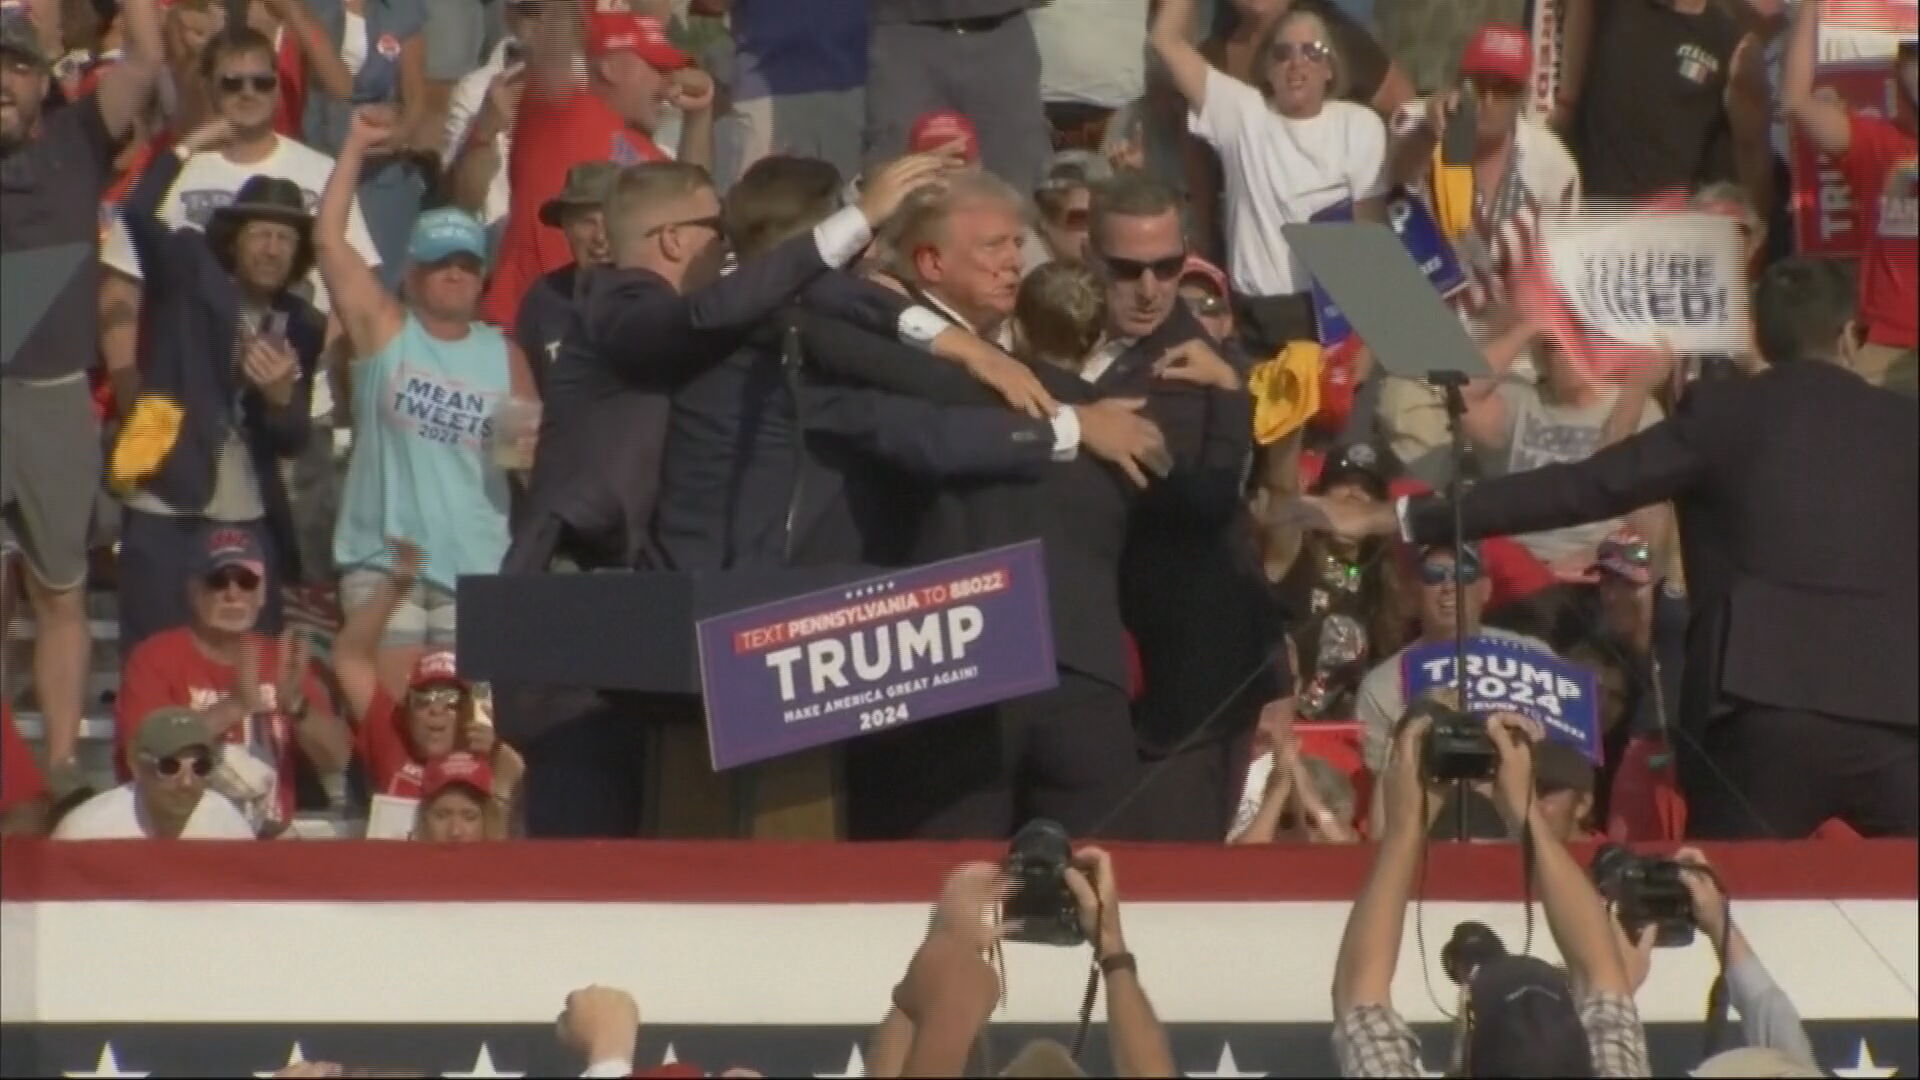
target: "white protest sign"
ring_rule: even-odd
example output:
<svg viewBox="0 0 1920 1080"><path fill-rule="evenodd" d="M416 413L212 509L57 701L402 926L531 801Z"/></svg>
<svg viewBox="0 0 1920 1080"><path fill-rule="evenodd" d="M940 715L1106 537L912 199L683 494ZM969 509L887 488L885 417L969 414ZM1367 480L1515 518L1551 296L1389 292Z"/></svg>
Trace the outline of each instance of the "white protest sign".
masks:
<svg viewBox="0 0 1920 1080"><path fill-rule="evenodd" d="M419 800L375 793L371 799L365 837L372 840L408 840L412 838Z"/></svg>
<svg viewBox="0 0 1920 1080"><path fill-rule="evenodd" d="M1634 213L1602 212L1547 219L1542 224L1541 250L1549 284L1569 314L1587 332L1626 348L1652 350L1664 344L1683 354L1744 352L1751 348L1750 310L1744 248L1735 218L1715 213L1646 211Z"/></svg>

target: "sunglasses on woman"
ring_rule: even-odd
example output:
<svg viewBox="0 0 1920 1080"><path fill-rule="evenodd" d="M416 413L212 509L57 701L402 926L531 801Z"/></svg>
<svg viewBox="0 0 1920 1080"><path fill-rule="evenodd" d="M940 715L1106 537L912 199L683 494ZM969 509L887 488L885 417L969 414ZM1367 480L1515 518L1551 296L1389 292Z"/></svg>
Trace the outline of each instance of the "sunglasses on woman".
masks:
<svg viewBox="0 0 1920 1080"><path fill-rule="evenodd" d="M1228 312L1228 305L1224 299L1211 294L1181 297L1193 315L1204 317L1214 317L1224 315Z"/></svg>
<svg viewBox="0 0 1920 1080"><path fill-rule="evenodd" d="M226 567L210 573L204 580L206 588L212 592L223 592L230 588L237 588L244 592L252 592L261 586L261 576L243 567Z"/></svg>
<svg viewBox="0 0 1920 1080"><path fill-rule="evenodd" d="M1317 63L1327 61L1331 55L1331 50L1327 44L1318 40L1301 43L1289 42L1278 42L1273 45L1270 55L1273 61L1283 63L1291 61L1297 57L1307 62Z"/></svg>
<svg viewBox="0 0 1920 1080"><path fill-rule="evenodd" d="M458 706L465 693L457 687L441 686L412 691L410 696L414 706L422 708L440 707L452 709Z"/></svg>
<svg viewBox="0 0 1920 1080"><path fill-rule="evenodd" d="M1442 586L1453 581L1457 570L1460 584L1470 586L1478 581L1481 576L1480 568L1471 562L1461 566L1449 562L1429 561L1421 563L1420 576L1423 585L1434 587Z"/></svg>
<svg viewBox="0 0 1920 1080"><path fill-rule="evenodd" d="M278 84L278 76L272 73L257 73L255 74L233 74L220 76L218 86L222 93L230 95L237 94L248 88L261 95L275 90Z"/></svg>
<svg viewBox="0 0 1920 1080"><path fill-rule="evenodd" d="M160 777L172 778L180 774L183 769L190 769L195 777L201 779L207 778L213 770L213 765L209 755L197 753L184 756L175 756L152 761Z"/></svg>

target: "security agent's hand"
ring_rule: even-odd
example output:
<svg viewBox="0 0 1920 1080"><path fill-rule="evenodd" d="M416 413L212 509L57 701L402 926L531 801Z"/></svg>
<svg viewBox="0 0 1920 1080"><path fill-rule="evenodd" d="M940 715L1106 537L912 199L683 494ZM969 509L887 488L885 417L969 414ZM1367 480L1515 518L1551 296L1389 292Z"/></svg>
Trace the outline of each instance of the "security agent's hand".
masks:
<svg viewBox="0 0 1920 1080"><path fill-rule="evenodd" d="M994 390L1014 409L1034 418L1045 418L1054 414L1059 406L1043 386L1031 368L996 348L989 347L970 354L963 366L974 379Z"/></svg>
<svg viewBox="0 0 1920 1080"><path fill-rule="evenodd" d="M1269 503L1267 524L1269 528L1292 528L1326 533L1352 540L1394 534L1399 527L1393 502L1360 502L1317 496L1298 496Z"/></svg>
<svg viewBox="0 0 1920 1080"><path fill-rule="evenodd" d="M1151 421L1137 414L1145 404L1144 399L1108 399L1076 408L1081 428L1081 443L1089 452L1121 469L1137 487L1148 486L1148 472L1163 476L1170 470L1172 462L1160 429Z"/></svg>
<svg viewBox="0 0 1920 1080"><path fill-rule="evenodd" d="M1155 364L1153 370L1157 378L1227 391L1234 391L1242 388L1239 376L1230 365L1205 341L1195 339L1183 343L1169 350Z"/></svg>
<svg viewBox="0 0 1920 1080"><path fill-rule="evenodd" d="M632 996L623 990L597 985L591 985L568 994L565 1007L557 1021L557 1038L563 1045L581 1055L589 1065L616 1060L629 1062L633 1061L641 1014Z"/></svg>
<svg viewBox="0 0 1920 1080"><path fill-rule="evenodd" d="M1110 855L1100 848L1089 846L1077 851L1065 876L1079 908L1079 919L1082 931L1095 946L1097 957L1102 959L1127 951L1122 929L1117 886Z"/></svg>
<svg viewBox="0 0 1920 1080"><path fill-rule="evenodd" d="M1533 745L1545 736L1537 721L1512 712L1497 712L1486 715L1485 721L1487 732L1498 757L1493 795L1496 807L1511 831L1517 835L1524 826L1533 803L1535 783Z"/></svg>
<svg viewBox="0 0 1920 1080"><path fill-rule="evenodd" d="M877 227L893 215L907 198L915 192L938 183L947 166L947 159L933 154L913 154L897 159L880 168L863 186L858 205L869 223Z"/></svg>

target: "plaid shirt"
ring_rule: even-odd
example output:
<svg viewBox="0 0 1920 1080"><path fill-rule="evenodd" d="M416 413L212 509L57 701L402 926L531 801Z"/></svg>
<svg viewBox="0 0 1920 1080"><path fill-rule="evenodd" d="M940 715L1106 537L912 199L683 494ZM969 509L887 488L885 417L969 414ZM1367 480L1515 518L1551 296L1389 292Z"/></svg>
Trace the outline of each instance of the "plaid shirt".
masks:
<svg viewBox="0 0 1920 1080"><path fill-rule="evenodd" d="M1340 1073L1344 1077L1419 1077L1429 1075L1423 1067L1419 1040L1405 1021L1389 1004L1356 1006L1337 1021L1331 1037ZM1589 996L1581 1005L1578 1013L1589 1042L1597 1078L1634 1078L1651 1076L1643 1026L1631 997L1601 993Z"/></svg>

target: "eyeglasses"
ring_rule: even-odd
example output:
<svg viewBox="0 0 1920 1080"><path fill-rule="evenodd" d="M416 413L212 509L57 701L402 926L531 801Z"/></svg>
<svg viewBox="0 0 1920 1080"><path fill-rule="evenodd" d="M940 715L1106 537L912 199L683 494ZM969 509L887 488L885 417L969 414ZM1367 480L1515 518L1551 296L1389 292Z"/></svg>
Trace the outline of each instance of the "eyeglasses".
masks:
<svg viewBox="0 0 1920 1080"><path fill-rule="evenodd" d="M1193 296L1183 295L1182 299L1194 315L1204 317L1214 317L1227 314L1229 309L1225 300L1212 294L1204 294Z"/></svg>
<svg viewBox="0 0 1920 1080"><path fill-rule="evenodd" d="M207 575L204 580L205 587L211 592L223 592L230 588L236 587L244 592L251 592L260 587L262 581L259 575L243 567L224 567Z"/></svg>
<svg viewBox="0 0 1920 1080"><path fill-rule="evenodd" d="M1137 281L1144 274L1150 274L1159 281L1171 281L1178 277L1187 262L1185 252L1157 260L1145 261L1103 255L1102 259L1110 275L1118 281Z"/></svg>
<svg viewBox="0 0 1920 1080"><path fill-rule="evenodd" d="M457 687L441 686L410 691L410 698L414 706L420 708L442 707L451 709L457 707L464 696L464 692Z"/></svg>
<svg viewBox="0 0 1920 1080"><path fill-rule="evenodd" d="M1331 56L1331 48L1324 42L1318 40L1303 43L1285 42L1276 42L1269 53L1273 62L1284 63L1292 61L1296 56L1306 62L1317 63L1327 61Z"/></svg>
<svg viewBox="0 0 1920 1080"><path fill-rule="evenodd" d="M711 230L724 242L729 239L725 223L719 215L662 224L650 228L642 235L651 236L670 230L686 227L699 227Z"/></svg>
<svg viewBox="0 0 1920 1080"><path fill-rule="evenodd" d="M1462 565L1449 562L1427 561L1420 565L1420 578L1423 585L1433 587L1441 586L1452 582L1457 574L1460 585L1471 586L1481 579L1481 570L1476 564L1469 562Z"/></svg>
<svg viewBox="0 0 1920 1080"><path fill-rule="evenodd" d="M262 94L269 93L276 89L279 79L275 73L255 73L253 74L233 74L220 76L218 86L222 93L230 95L237 94L246 89Z"/></svg>
<svg viewBox="0 0 1920 1080"><path fill-rule="evenodd" d="M185 768L190 768L196 778L206 779L214 769L210 756L203 753L195 753L185 756L174 756L161 759L148 758L160 776L170 778L177 776Z"/></svg>

